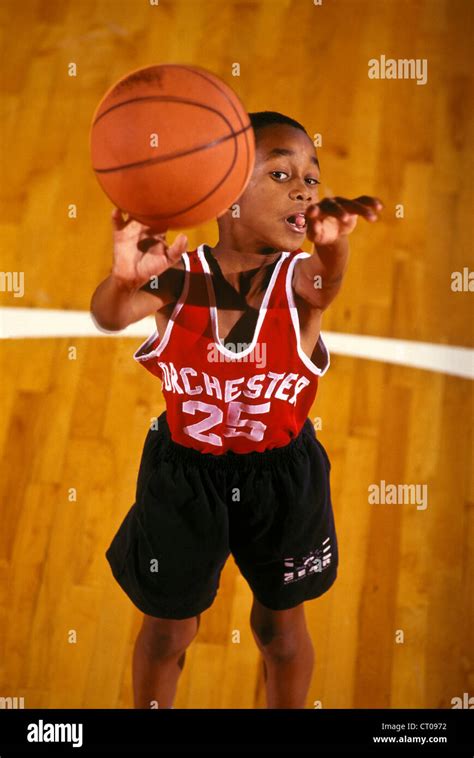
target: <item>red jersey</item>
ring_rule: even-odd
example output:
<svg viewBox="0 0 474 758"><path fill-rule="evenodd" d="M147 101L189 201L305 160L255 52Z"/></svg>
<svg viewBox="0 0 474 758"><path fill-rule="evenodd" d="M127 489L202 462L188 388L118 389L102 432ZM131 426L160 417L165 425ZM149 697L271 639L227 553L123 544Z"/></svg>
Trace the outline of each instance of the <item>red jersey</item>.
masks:
<svg viewBox="0 0 474 758"><path fill-rule="evenodd" d="M134 359L161 380L166 404L166 418L173 441L204 453L222 454L230 450L243 454L287 445L300 432L316 396L319 377L327 371L330 362L329 353L320 335L319 345L325 358L323 368L317 367L301 349L298 313L293 298L292 277L295 261L310 254L302 251L282 252L276 263L261 305L252 342L241 351L239 344L225 347L218 335L218 319L212 275L204 251L204 244L182 256L185 266L184 286L161 339L157 329L134 353ZM206 307L192 303L203 302L204 291Z"/></svg>

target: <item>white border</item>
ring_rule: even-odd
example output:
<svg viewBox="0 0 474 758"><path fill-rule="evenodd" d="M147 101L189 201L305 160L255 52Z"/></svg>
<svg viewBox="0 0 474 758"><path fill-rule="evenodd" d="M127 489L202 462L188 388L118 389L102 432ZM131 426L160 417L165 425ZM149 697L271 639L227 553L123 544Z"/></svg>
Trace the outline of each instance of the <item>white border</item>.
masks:
<svg viewBox="0 0 474 758"><path fill-rule="evenodd" d="M359 360L368 360L380 362L388 365L394 364L470 380L474 379L474 349L465 346L441 344L367 335L333 332L325 330L325 338L333 354L352 357ZM153 317L149 316L120 330L110 331L97 325L90 311L51 309L37 307L25 308L13 306L0 307L0 340L61 339L68 339L80 337L93 338L135 339L149 335L156 322Z"/></svg>
<svg viewBox="0 0 474 758"><path fill-rule="evenodd" d="M306 257L312 257L306 252L302 252L295 255L288 268L286 283L286 292L296 338L298 355L307 368L313 373L319 376L323 376L327 371L330 365L330 354L324 342L320 333L318 339L318 343L326 355L327 361L323 369L316 366L303 350L301 345L300 326L298 312L293 295L292 278L295 265L298 259Z"/></svg>

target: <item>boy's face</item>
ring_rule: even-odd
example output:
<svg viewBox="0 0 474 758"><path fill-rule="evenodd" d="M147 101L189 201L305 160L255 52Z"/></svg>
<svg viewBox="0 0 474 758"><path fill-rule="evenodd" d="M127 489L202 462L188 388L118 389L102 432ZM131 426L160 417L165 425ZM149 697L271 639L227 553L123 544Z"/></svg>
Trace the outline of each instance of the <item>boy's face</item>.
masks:
<svg viewBox="0 0 474 758"><path fill-rule="evenodd" d="M305 238L306 225L302 216L295 220L296 213L303 214L308 206L318 201L319 168L313 143L303 131L292 126L279 124L264 127L258 130L256 136L256 154L254 170L246 189L237 202L240 207L240 218L233 218L230 212L220 219L235 247L248 245L247 249L261 252L292 251L301 247Z"/></svg>

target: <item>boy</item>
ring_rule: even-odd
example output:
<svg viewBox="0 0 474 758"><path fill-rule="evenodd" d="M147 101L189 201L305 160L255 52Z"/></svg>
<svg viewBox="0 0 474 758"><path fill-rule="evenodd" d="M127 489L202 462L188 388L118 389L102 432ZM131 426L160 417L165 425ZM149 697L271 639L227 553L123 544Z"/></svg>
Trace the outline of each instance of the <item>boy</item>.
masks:
<svg viewBox="0 0 474 758"><path fill-rule="evenodd" d="M134 220L125 221L117 208L114 212L114 261L111 274L95 291L90 308L99 326L116 331L153 313L158 328L137 350L133 357L161 380L167 408L146 436L138 477L136 499L105 554L117 581L144 615L132 658L135 708L171 707L187 648L197 632L201 613L211 606L218 588L220 573L231 551L254 596L250 624L263 658L268 708L304 708L315 658L304 615L304 602L327 592L337 576L338 552L329 481L330 461L308 417L320 378L329 367L329 354L320 335L322 314L338 293L348 262L348 235L356 226L358 215L372 222L383 205L375 198L328 198L318 202L319 165L312 141L301 124L277 112L250 113L256 139L256 162L250 182L238 201L239 215L230 210L218 219L219 239L214 249L201 244L196 251L186 252L187 237L179 235L172 245ZM311 255L300 250L305 236L315 244ZM157 275L160 287L151 286Z"/></svg>

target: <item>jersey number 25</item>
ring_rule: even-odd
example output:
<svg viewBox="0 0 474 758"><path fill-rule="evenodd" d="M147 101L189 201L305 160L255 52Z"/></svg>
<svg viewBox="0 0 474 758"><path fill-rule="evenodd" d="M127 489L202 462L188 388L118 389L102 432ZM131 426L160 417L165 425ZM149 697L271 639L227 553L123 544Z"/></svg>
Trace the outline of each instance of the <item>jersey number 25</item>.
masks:
<svg viewBox="0 0 474 758"><path fill-rule="evenodd" d="M261 414L270 412L270 402L258 405L251 405L232 400L228 405L225 426L223 433L224 437L233 437L242 436L257 442L262 440L267 426L261 421L241 417L242 412L250 414ZM193 415L198 411L209 413L208 417L194 424L184 427L184 432L195 439L220 447L223 443L220 435L210 432L206 434L208 430L222 423L224 416L222 409L217 406L200 401L188 400L182 404L183 411Z"/></svg>

